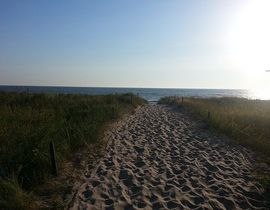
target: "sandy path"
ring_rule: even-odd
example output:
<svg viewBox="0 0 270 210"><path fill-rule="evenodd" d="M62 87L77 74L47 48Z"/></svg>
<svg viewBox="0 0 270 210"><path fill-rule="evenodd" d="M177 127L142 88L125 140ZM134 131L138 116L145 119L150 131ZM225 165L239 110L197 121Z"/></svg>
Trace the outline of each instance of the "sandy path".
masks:
<svg viewBox="0 0 270 210"><path fill-rule="evenodd" d="M105 156L91 173L85 177L85 182L80 188L76 196L72 209L190 209L265 209L261 188L252 175L253 167L246 149L226 144L223 138L206 130L199 129L197 125L182 114L164 106L156 105L147 105L137 110L135 114L124 120L115 130L109 131L108 135L111 139Z"/></svg>

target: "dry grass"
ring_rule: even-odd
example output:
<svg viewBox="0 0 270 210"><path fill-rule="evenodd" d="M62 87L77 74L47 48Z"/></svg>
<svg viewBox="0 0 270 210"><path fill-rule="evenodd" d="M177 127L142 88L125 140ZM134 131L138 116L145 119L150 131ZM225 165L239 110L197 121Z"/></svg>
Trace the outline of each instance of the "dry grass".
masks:
<svg viewBox="0 0 270 210"><path fill-rule="evenodd" d="M210 126L230 137L236 143L246 146L255 151L263 162L270 163L270 101L256 100L251 100L240 98L209 98L205 99L191 98L185 98L182 104L182 98L176 97L164 97L158 103L176 105L183 108L198 118L205 121ZM265 198L270 204L270 179L269 170L265 170L264 168L257 168L257 174L258 178L265 190Z"/></svg>
<svg viewBox="0 0 270 210"><path fill-rule="evenodd" d="M174 97L169 97L161 99L160 103L175 104L183 106L190 112L192 112L218 130L233 138L236 142L251 148L270 157L270 101L255 100L251 100L239 98L211 98L205 99L185 98L183 105L182 103L180 98ZM210 117L208 120L208 112L210 112Z"/></svg>
<svg viewBox="0 0 270 210"><path fill-rule="evenodd" d="M79 149L86 146L97 145L101 143L97 140L105 125L128 111L145 102L144 100L131 94L98 96L80 95L34 94L24 93L8 93L0 92L0 189L0 209L30 209L32 198L31 190L51 177L51 167L49 151L49 143L52 139L55 144L58 166L62 163Z"/></svg>

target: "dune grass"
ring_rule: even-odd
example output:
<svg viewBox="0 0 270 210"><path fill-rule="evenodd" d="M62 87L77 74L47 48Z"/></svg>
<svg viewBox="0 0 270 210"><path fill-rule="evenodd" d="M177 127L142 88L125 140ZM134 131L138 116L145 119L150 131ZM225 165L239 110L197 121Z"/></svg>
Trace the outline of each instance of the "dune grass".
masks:
<svg viewBox="0 0 270 210"><path fill-rule="evenodd" d="M205 99L193 98L184 98L184 102L183 105L180 97L167 97L161 99L160 103L181 105L194 114L205 121L216 129L229 136L238 143L249 147L270 157L270 101L256 100L251 100L240 98L209 98ZM210 118L208 118L208 112L210 112Z"/></svg>
<svg viewBox="0 0 270 210"><path fill-rule="evenodd" d="M99 144L99 135L105 125L128 111L132 110L137 106L145 103L145 100L136 96L131 94L99 96L79 95L14 93L8 93L0 92L0 189L0 209L30 209L31 197L31 189L51 177L51 167L49 149L49 141L54 141L58 165L82 147L86 145L90 145Z"/></svg>
<svg viewBox="0 0 270 210"><path fill-rule="evenodd" d="M234 142L248 147L256 152L266 163L270 164L270 101L256 100L251 100L240 98L207 98L203 99L195 98L184 98L183 103L182 102L182 98L178 97L164 97L158 103L165 104L178 105L194 115L196 117L204 121L212 127L230 137ZM265 190L265 195L266 199L270 204L270 174L259 169L257 169L258 178Z"/></svg>

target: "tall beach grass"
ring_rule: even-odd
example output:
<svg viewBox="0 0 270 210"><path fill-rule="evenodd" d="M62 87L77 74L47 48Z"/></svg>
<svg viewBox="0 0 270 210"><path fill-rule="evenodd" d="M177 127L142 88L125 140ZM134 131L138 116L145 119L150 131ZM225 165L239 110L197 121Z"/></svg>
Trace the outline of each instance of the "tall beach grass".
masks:
<svg viewBox="0 0 270 210"><path fill-rule="evenodd" d="M57 163L60 165L66 159L71 157L73 153L78 151L82 146L99 144L99 135L105 125L125 113L132 110L139 105L146 103L143 99L131 94L96 96L83 95L45 94L15 93L10 93L0 92L0 193L0 209L30 209L31 193L31 189L51 177L51 166L49 150L49 142L54 141L55 146Z"/></svg>
<svg viewBox="0 0 270 210"><path fill-rule="evenodd" d="M159 103L179 105L183 107L187 110L206 122L213 127L232 138L236 142L249 147L253 149L270 157L270 101L256 100L251 100L240 98L208 98L204 99L194 98L185 98L182 104L182 98L178 97L166 97L161 99Z"/></svg>
<svg viewBox="0 0 270 210"><path fill-rule="evenodd" d="M165 104L177 105L192 114L197 118L204 121L209 125L218 131L230 137L234 142L248 147L253 150L259 155L260 159L269 164L270 164L270 101L258 100L250 100L242 98L208 98L202 99L196 98L164 97L158 103ZM265 198L270 204L270 175L268 169L257 169L258 178L265 190Z"/></svg>

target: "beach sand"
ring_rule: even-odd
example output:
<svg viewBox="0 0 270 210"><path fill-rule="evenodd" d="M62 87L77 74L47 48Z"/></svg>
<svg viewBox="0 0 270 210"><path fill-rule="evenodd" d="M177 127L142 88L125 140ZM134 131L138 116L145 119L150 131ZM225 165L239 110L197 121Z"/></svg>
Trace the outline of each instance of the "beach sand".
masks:
<svg viewBox="0 0 270 210"><path fill-rule="evenodd" d="M85 174L84 182L80 187L74 198L71 209L144 209L263 209L267 209L262 194L263 190L253 175L254 169L254 162L252 158L252 152L240 146L228 144L226 137L204 128L184 114L170 107L159 105L146 105L136 110L135 114L125 118L112 129L106 132L105 138L109 139L105 155L90 173Z"/></svg>

